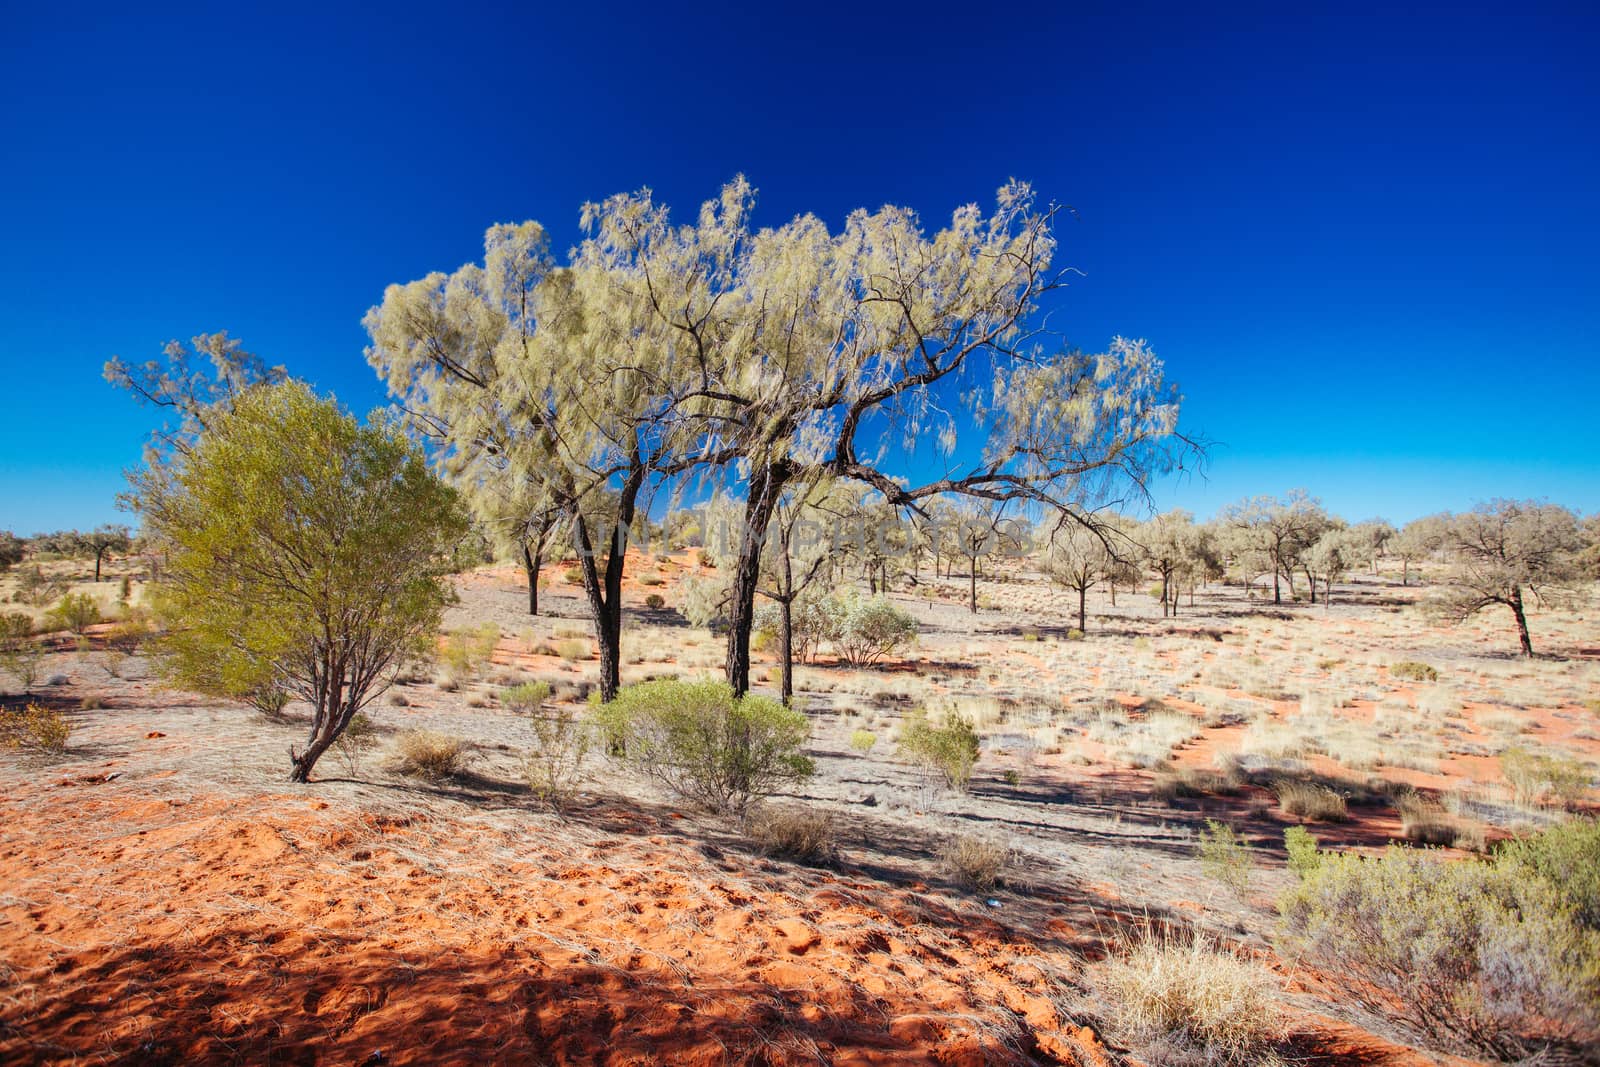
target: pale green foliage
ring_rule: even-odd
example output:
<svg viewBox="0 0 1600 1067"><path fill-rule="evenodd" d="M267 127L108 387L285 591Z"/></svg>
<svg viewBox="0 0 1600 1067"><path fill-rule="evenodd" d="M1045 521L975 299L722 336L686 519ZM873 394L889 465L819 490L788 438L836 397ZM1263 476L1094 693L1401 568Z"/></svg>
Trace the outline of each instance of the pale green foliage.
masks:
<svg viewBox="0 0 1600 1067"><path fill-rule="evenodd" d="M1403 1011L1402 1021L1442 1049L1509 1059L1526 1057L1540 1045L1539 1032L1575 1039L1592 1038L1600 1021L1600 933L1579 923L1561 885L1530 875L1530 867L1514 862L1441 861L1397 845L1377 859L1328 852L1280 902L1285 947L1301 953L1321 969L1344 978L1347 992L1377 1012Z"/></svg>
<svg viewBox="0 0 1600 1067"><path fill-rule="evenodd" d="M24 692L30 691L37 680L45 651L43 647L32 639L33 629L32 620L24 613L8 613L0 617L0 667L15 678L21 685Z"/></svg>
<svg viewBox="0 0 1600 1067"><path fill-rule="evenodd" d="M595 717L610 752L677 795L714 811L741 810L753 799L766 796L783 783L808 778L814 771L813 762L801 752L811 730L807 716L765 698L750 696L736 699L726 683L662 680L625 687L611 703L599 705Z"/></svg>
<svg viewBox="0 0 1600 1067"><path fill-rule="evenodd" d="M1564 903L1576 920L1591 931L1600 931L1600 820L1592 816L1572 819L1542 832L1508 841L1497 852L1497 861L1502 866L1560 887Z"/></svg>
<svg viewBox="0 0 1600 1067"><path fill-rule="evenodd" d="M1248 846L1230 826L1217 820L1207 819L1205 828L1200 831L1198 853L1202 870L1206 875L1236 894L1243 894L1247 887L1253 863Z"/></svg>
<svg viewBox="0 0 1600 1067"><path fill-rule="evenodd" d="M1287 867L1298 877L1303 879L1320 865L1321 857L1315 837L1302 826L1293 826L1285 829L1285 845L1288 856Z"/></svg>
<svg viewBox="0 0 1600 1067"><path fill-rule="evenodd" d="M858 729L851 732L849 743L852 750L863 755L870 753L877 741L877 736L869 730L863 729Z"/></svg>
<svg viewBox="0 0 1600 1067"><path fill-rule="evenodd" d="M351 719L336 741L334 747L352 777L360 773L363 758L379 744L379 734L376 726L365 713L357 712Z"/></svg>
<svg viewBox="0 0 1600 1067"><path fill-rule="evenodd" d="M1512 746L1500 754L1502 777L1511 786L1517 803L1530 806L1538 803L1548 796L1553 796L1563 803L1570 806L1580 801L1594 780L1594 771L1589 765L1574 757L1531 752L1519 746Z"/></svg>
<svg viewBox="0 0 1600 1067"><path fill-rule="evenodd" d="M854 666L872 666L915 640L918 628L914 618L882 597L870 598L852 597L842 603L831 639L841 658Z"/></svg>
<svg viewBox="0 0 1600 1067"><path fill-rule="evenodd" d="M66 629L80 635L84 634L90 626L98 622L101 616L99 605L96 599L88 593L81 592L66 594L61 600L48 614L50 622L58 629Z"/></svg>
<svg viewBox="0 0 1600 1067"><path fill-rule="evenodd" d="M38 754L58 754L65 751L71 731L71 724L60 710L29 704L23 710L0 710L0 747Z"/></svg>
<svg viewBox="0 0 1600 1067"><path fill-rule="evenodd" d="M966 792L970 786L971 776L980 753L980 741L971 719L962 715L954 708L948 709L941 723L934 725L923 708L917 708L907 715L900 728L896 746L901 757L926 770L939 773L948 788L958 792Z"/></svg>
<svg viewBox="0 0 1600 1067"><path fill-rule="evenodd" d="M362 707L385 689L404 660L426 653L451 592L442 579L444 557L465 528L455 495L428 471L423 453L386 424L363 426L302 384L292 382L245 391L227 413L213 413L208 429L188 449L136 477L136 495L148 535L166 547L167 561L152 601L167 630L158 645L167 677L188 688L239 696L279 688L311 703L313 718L308 748L295 756L294 779L305 780L316 760Z"/></svg>
<svg viewBox="0 0 1600 1067"><path fill-rule="evenodd" d="M164 345L162 360L153 360L134 366L115 356L104 365L103 377L113 385L128 390L142 403L174 413L181 419L177 426L166 424L154 435L154 451L183 450L219 415L229 412L244 393L257 384L274 385L288 379L283 366L270 366L260 357L243 350L241 343L223 332L195 336L188 350L175 339ZM197 366L203 360L212 364L209 373Z"/></svg>
<svg viewBox="0 0 1600 1067"><path fill-rule="evenodd" d="M532 714L537 713L545 701L549 699L551 692L551 686L545 682L526 682L503 690L500 699L507 710L517 714Z"/></svg>
<svg viewBox="0 0 1600 1067"><path fill-rule="evenodd" d="M593 743L595 730L573 705L563 704L547 709L541 708L542 698L528 712L533 736L524 769L531 790L536 797L558 810L568 805L584 776L586 759ZM536 683L521 689L533 689L543 683Z"/></svg>

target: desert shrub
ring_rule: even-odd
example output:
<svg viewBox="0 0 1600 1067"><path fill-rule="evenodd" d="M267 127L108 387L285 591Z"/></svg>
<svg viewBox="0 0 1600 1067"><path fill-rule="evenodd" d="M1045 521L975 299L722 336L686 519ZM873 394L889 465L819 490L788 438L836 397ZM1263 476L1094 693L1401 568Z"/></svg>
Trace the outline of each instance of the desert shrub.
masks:
<svg viewBox="0 0 1600 1067"><path fill-rule="evenodd" d="M914 618L882 597L864 600L855 599L845 605L832 638L835 649L846 662L858 667L874 665L916 639L918 627Z"/></svg>
<svg viewBox="0 0 1600 1067"><path fill-rule="evenodd" d="M715 811L743 810L750 801L770 794L781 784L810 777L815 764L800 751L811 733L805 714L756 695L736 699L726 682L661 680L625 687L611 703L599 706L596 719L609 751L683 798Z"/></svg>
<svg viewBox="0 0 1600 1067"><path fill-rule="evenodd" d="M14 750L47 754L57 754L65 751L71 731L71 724L60 710L32 704L19 711L0 711L0 746Z"/></svg>
<svg viewBox="0 0 1600 1067"><path fill-rule="evenodd" d="M980 753L980 742L971 719L963 716L954 708L947 710L942 724L935 726L929 719L925 710L918 707L907 715L901 726L897 740L898 754L927 771L938 772L949 789L963 793L969 788L972 772Z"/></svg>
<svg viewBox="0 0 1600 1067"><path fill-rule="evenodd" d="M1205 827L1199 833L1198 855L1202 870L1206 875L1236 894L1243 894L1248 885L1252 862L1248 847L1230 825L1208 818Z"/></svg>
<svg viewBox="0 0 1600 1067"><path fill-rule="evenodd" d="M563 573L563 578L568 584L581 585L583 582L583 571L578 567L569 567Z"/></svg>
<svg viewBox="0 0 1600 1067"><path fill-rule="evenodd" d="M665 580L657 575L647 574L639 577L639 583L644 586L649 587L658 587L664 584Z"/></svg>
<svg viewBox="0 0 1600 1067"><path fill-rule="evenodd" d="M1600 933L1582 926L1564 901L1564 889L1510 862L1443 862L1406 847L1393 846L1380 858L1330 853L1280 900L1283 949L1301 954L1329 973L1339 975L1347 993L1377 1013L1404 1012L1397 1020L1442 1050L1513 1060L1529 1056L1551 1039L1580 1040L1600 1026Z"/></svg>
<svg viewBox="0 0 1600 1067"><path fill-rule="evenodd" d="M1444 846L1453 845L1461 829L1460 824L1438 803L1410 792L1402 794L1395 799L1394 806L1401 817L1402 833L1408 840L1421 844Z"/></svg>
<svg viewBox="0 0 1600 1067"><path fill-rule="evenodd" d="M1285 845L1288 856L1287 868L1302 880L1320 865L1321 857L1315 837L1302 826L1293 826L1285 830Z"/></svg>
<svg viewBox="0 0 1600 1067"><path fill-rule="evenodd" d="M464 768L467 758L466 746L460 739L430 730L412 730L401 734L397 740L400 773L436 781L452 776Z"/></svg>
<svg viewBox="0 0 1600 1067"><path fill-rule="evenodd" d="M444 636L438 656L448 673L456 679L470 679L478 676L490 662L501 633L495 624L489 623L475 629L454 631Z"/></svg>
<svg viewBox="0 0 1600 1067"><path fill-rule="evenodd" d="M1438 680L1439 676L1437 669L1427 664L1415 661L1403 661L1390 666L1389 671L1391 676L1398 679L1421 682L1434 682Z"/></svg>
<svg viewBox="0 0 1600 1067"><path fill-rule="evenodd" d="M583 659L587 659L590 654L590 645L588 641L577 638L559 640L555 647L560 658L569 662L573 662Z"/></svg>
<svg viewBox="0 0 1600 1067"><path fill-rule="evenodd" d="M84 711L101 710L107 708L106 698L100 694L88 694L81 698L78 705L79 709Z"/></svg>
<svg viewBox="0 0 1600 1067"><path fill-rule="evenodd" d="M857 729L852 732L849 741L851 749L863 755L868 754L876 744L877 738L875 734L869 730L863 729Z"/></svg>
<svg viewBox="0 0 1600 1067"><path fill-rule="evenodd" d="M584 778L584 765L594 739L594 730L572 705L562 704L548 710L541 710L542 697L531 709L533 740L525 765L525 772L532 793L555 809L565 807ZM536 688L543 683L535 683L521 688Z"/></svg>
<svg viewBox="0 0 1600 1067"><path fill-rule="evenodd" d="M551 694L551 688L547 682L527 682L504 689L500 695L501 702L508 710L518 714L535 714Z"/></svg>
<svg viewBox="0 0 1600 1067"><path fill-rule="evenodd" d="M1107 962L1099 973L1100 992L1111 1003L1107 1014L1108 1029L1148 1049L1148 1062L1259 1065L1278 1062L1275 1049L1285 1030L1272 975L1261 966L1193 932L1142 936L1126 953Z"/></svg>
<svg viewBox="0 0 1600 1067"><path fill-rule="evenodd" d="M335 750L352 778L359 774L363 757L378 745L379 733L376 726L364 712L357 712L351 718L345 729L334 743Z"/></svg>
<svg viewBox="0 0 1600 1067"><path fill-rule="evenodd" d="M1278 779L1272 783L1272 788L1286 814L1317 821L1342 822L1348 819L1347 802L1345 797L1326 785L1292 779Z"/></svg>
<svg viewBox="0 0 1600 1067"><path fill-rule="evenodd" d="M35 607L42 607L54 601L68 590L68 583L60 579L46 576L41 568L36 565L30 569L25 569L18 574L18 599Z"/></svg>
<svg viewBox="0 0 1600 1067"><path fill-rule="evenodd" d="M1000 883L1011 860L1011 850L1004 844L992 838L976 834L958 834L948 840L941 851L940 858L949 872L966 884L981 891L988 891Z"/></svg>
<svg viewBox="0 0 1600 1067"><path fill-rule="evenodd" d="M84 634L90 626L100 621L101 614L98 602L91 594L81 593L67 593L55 607L48 612L48 618L55 629L66 629L80 635Z"/></svg>
<svg viewBox="0 0 1600 1067"><path fill-rule="evenodd" d="M1065 635L1065 639L1069 641L1083 641L1086 637L1082 630L1075 628L1070 628Z"/></svg>
<svg viewBox="0 0 1600 1067"><path fill-rule="evenodd" d="M1561 888L1565 904L1575 919L1589 930L1600 931L1600 820L1585 817L1573 819L1533 835L1521 837L1501 844L1496 854L1497 863L1506 869L1541 879Z"/></svg>
<svg viewBox="0 0 1600 1067"><path fill-rule="evenodd" d="M1514 746L1505 750L1500 756L1502 775L1513 791L1515 803L1530 807L1553 795L1569 808L1581 800L1593 779L1593 771L1583 762L1575 758L1534 753L1518 746Z"/></svg>
<svg viewBox="0 0 1600 1067"><path fill-rule="evenodd" d="M799 805L768 806L762 805L749 814L745 822L745 834L762 854L783 857L810 863L826 862L833 857L835 850L835 823L831 813Z"/></svg>
<svg viewBox="0 0 1600 1067"><path fill-rule="evenodd" d="M45 649L32 639L33 625L29 616L21 613L11 613L0 617L0 667L17 680L25 693L30 691L37 680L42 667Z"/></svg>
<svg viewBox="0 0 1600 1067"><path fill-rule="evenodd" d="M281 688L271 684L265 684L252 689L244 697L247 703L268 721L279 722L283 720L283 711L291 699L290 694Z"/></svg>
<svg viewBox="0 0 1600 1067"><path fill-rule="evenodd" d="M652 610L662 610L665 606L665 599L660 593L649 593L644 599L645 606Z"/></svg>

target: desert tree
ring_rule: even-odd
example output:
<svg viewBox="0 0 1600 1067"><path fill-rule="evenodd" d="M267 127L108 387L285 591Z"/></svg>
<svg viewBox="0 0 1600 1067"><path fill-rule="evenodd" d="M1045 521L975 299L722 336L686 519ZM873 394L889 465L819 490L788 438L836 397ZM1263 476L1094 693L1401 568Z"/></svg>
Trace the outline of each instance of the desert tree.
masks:
<svg viewBox="0 0 1600 1067"><path fill-rule="evenodd" d="M0 573L3 573L22 561L26 556L28 544L26 540L18 537L9 530L0 530Z"/></svg>
<svg viewBox="0 0 1600 1067"><path fill-rule="evenodd" d="M1232 547L1249 572L1262 573L1269 568L1273 576L1273 603L1282 604L1281 582L1288 581L1293 596L1295 572L1301 569L1301 556L1326 526L1327 517L1319 502L1301 490L1294 490L1281 500L1267 495L1250 498L1224 508L1218 518L1229 530Z"/></svg>
<svg viewBox="0 0 1600 1067"><path fill-rule="evenodd" d="M1490 607L1505 606L1514 618L1521 652L1525 657L1534 655L1526 618L1529 599L1541 605L1575 603L1580 597L1579 554L1584 547L1576 515L1566 508L1547 503L1498 499L1453 517L1446 528L1443 543L1451 565L1442 593L1431 601L1430 608L1447 621L1459 623Z"/></svg>
<svg viewBox="0 0 1600 1067"><path fill-rule="evenodd" d="M1087 592L1117 573L1117 568L1134 546L1120 540L1114 530L1101 523L1068 519L1057 525L1051 533L1045 547L1043 569L1052 581L1077 594L1077 629L1086 634L1086 600Z"/></svg>
<svg viewBox="0 0 1600 1067"><path fill-rule="evenodd" d="M1056 207L1039 205L1030 186L1014 181L1001 188L992 214L970 205L955 212L948 226L930 235L915 212L899 207L853 212L837 234L811 214L756 232L748 224L754 192L741 177L701 210L699 224L674 227L648 193L613 197L590 214L620 288L673 334L689 387L682 400L705 441L737 451L738 496L745 501L742 546L732 568L726 676L737 695L748 690L750 633L763 543L785 486L819 471L876 488L889 506L917 510L939 495L961 494L995 504L1018 501L1060 508L1142 484L1172 456L1178 399L1148 345L1119 338L1104 353L1090 354L1048 346L1039 312L1041 298L1065 285L1071 272L1054 266ZM932 441L937 454L917 480L896 477L895 465L913 441Z"/></svg>
<svg viewBox="0 0 1600 1067"><path fill-rule="evenodd" d="M1323 584L1324 592L1323 602L1325 608L1332 606L1333 585L1360 565L1370 561L1373 543L1369 531L1363 530L1361 526L1349 527L1342 524L1334 524L1329 527L1303 555L1304 567L1314 588L1318 580Z"/></svg>
<svg viewBox="0 0 1600 1067"><path fill-rule="evenodd" d="M1410 572L1413 566L1438 554L1445 545L1448 530L1453 520L1449 513L1439 513L1418 518L1405 525L1388 543L1388 552L1402 561L1402 586L1408 585Z"/></svg>
<svg viewBox="0 0 1600 1067"><path fill-rule="evenodd" d="M1371 567L1374 575L1378 574L1378 561L1386 556L1388 547L1398 532L1392 524L1381 518L1372 518L1356 524L1351 528L1359 539L1361 557L1359 561Z"/></svg>
<svg viewBox="0 0 1600 1067"><path fill-rule="evenodd" d="M291 781L306 782L317 761L357 714L387 687L406 660L427 654L451 591L444 577L449 550L466 529L458 496L431 472L422 451L386 420L363 425L300 382L287 381L243 390L223 409L209 409L204 427L169 458L134 473L132 497L147 529L167 547L167 561L152 600L165 631L156 644L169 679L188 688L241 696L274 690L300 697L313 707L307 744L290 748Z"/></svg>
<svg viewBox="0 0 1600 1067"><path fill-rule="evenodd" d="M161 410L177 421L167 422L154 432L151 445L156 452L183 451L217 414L229 412L235 400L255 384L274 384L286 380L287 370L243 349L242 343L223 332L196 335L187 348L177 340L167 342L160 358L133 365L114 355L103 367L103 377L111 384L128 391L141 403ZM210 362L209 372L202 364Z"/></svg>
<svg viewBox="0 0 1600 1067"><path fill-rule="evenodd" d="M101 582L103 561L110 553L126 553L131 550L133 542L128 526L121 524L105 524L92 530L71 532L69 543L69 554L94 559L94 582Z"/></svg>
<svg viewBox="0 0 1600 1067"><path fill-rule="evenodd" d="M1580 524L1583 543L1579 558L1579 566L1582 573L1591 579L1600 579L1600 512L1595 512L1584 518Z"/></svg>
<svg viewBox="0 0 1600 1067"><path fill-rule="evenodd" d="M1159 597L1164 617L1176 615L1179 582L1193 562L1196 530L1192 514L1182 509L1174 509L1155 516L1139 526L1136 536L1145 567L1160 579Z"/></svg>

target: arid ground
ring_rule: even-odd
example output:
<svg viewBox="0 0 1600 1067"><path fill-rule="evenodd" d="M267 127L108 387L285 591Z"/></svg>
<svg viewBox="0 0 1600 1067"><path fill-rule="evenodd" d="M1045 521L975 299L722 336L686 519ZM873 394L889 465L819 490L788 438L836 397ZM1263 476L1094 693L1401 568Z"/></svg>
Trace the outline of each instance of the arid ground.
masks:
<svg viewBox="0 0 1600 1067"><path fill-rule="evenodd" d="M520 569L482 569L460 577L451 627L499 627L492 661L460 679L419 673L370 707L381 742L353 764L330 752L310 786L289 785L287 748L305 733L296 704L272 720L247 707L161 688L143 657L106 655L103 629L51 653L30 701L66 710L74 728L64 757L0 761L0 1061L7 1063L803 1064L1160 1062L1125 1034L1100 976L1107 960L1149 929L1193 929L1257 962L1282 1005L1285 1055L1306 1064L1449 1062L1408 1047L1391 1021L1354 1008L1333 976L1274 953L1275 897L1287 884L1284 790L1325 785L1347 800L1347 820L1306 823L1327 846L1376 849L1411 834L1470 850L1597 798L1518 795L1503 779L1501 754L1513 749L1600 762L1600 626L1585 612L1535 615L1539 659L1519 660L1507 620L1489 615L1457 630L1432 626L1395 568L1336 587L1333 606L1248 600L1239 586L1204 587L1168 621L1142 591L1092 597L1088 634L1075 635L1075 599L1020 571L979 582L983 610L965 610L966 576L922 580L893 594L922 624L916 646L874 670L849 670L823 654L798 670L797 702L813 720L814 778L772 803L833 813L835 854L812 864L767 857L735 819L698 813L595 756L569 809L549 811L524 781L530 726L495 696L520 680L550 681L555 702L581 702L593 677L579 590L553 565L539 618L528 618ZM723 643L673 610L678 582L699 565L685 553L631 560L624 679L717 674ZM951 792L896 757L896 725L909 708L953 705L974 718L985 741L969 794ZM395 770L392 738L419 727L463 738L472 757L463 772L431 783ZM1209 877L1196 855L1206 818L1228 822L1248 842L1251 870L1242 890ZM962 836L993 845L1005 860L993 889L964 882L941 857ZM1403 661L1433 667L1436 681L1396 677ZM778 678L764 652L758 689Z"/></svg>

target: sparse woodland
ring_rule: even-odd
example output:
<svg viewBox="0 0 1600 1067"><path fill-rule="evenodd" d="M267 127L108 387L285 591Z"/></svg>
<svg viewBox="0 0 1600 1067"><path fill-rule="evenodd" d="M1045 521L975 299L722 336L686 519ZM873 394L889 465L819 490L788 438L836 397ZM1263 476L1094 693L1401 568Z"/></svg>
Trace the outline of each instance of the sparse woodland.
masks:
<svg viewBox="0 0 1600 1067"><path fill-rule="evenodd" d="M1402 524L1334 515L1304 490L1244 499L1207 519L1161 505L1161 482L1206 458L1150 345L1120 337L1087 354L1050 333L1039 304L1063 284L1053 207L1020 182L932 227L904 207L855 212L836 233L812 215L757 229L751 186L738 178L684 221L643 191L584 206L584 240L561 259L536 221L490 228L480 261L389 286L366 316L367 356L396 405L363 421L219 333L104 373L164 419L123 500L139 524L0 538L5 853L31 865L5 888L0 1051L9 1061L260 1062L280 1048L341 1062L398 1062L418 1042L482 1061L657 1062L1414 1063L1440 1053L1496 1062L1591 1062L1600 1034L1600 653L1598 520L1545 501L1493 500ZM224 1019L178 996L202 959L232 972L256 1008ZM75 1006L118 996L150 1001L135 1026L85 1035ZM28 834L76 816L85 830L47 856ZM422 1000L451 1007L426 1025L404 1012Z"/></svg>

